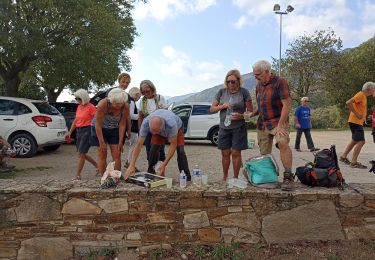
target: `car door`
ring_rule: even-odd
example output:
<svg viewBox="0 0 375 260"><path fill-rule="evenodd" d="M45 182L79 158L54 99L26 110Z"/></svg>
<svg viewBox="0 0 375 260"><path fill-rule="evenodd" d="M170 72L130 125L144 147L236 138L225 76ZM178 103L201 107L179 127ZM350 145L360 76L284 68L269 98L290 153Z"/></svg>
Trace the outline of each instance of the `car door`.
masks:
<svg viewBox="0 0 375 260"><path fill-rule="evenodd" d="M17 107L17 102L11 100L1 99L0 100L0 135L7 139L10 134L12 133L13 129L17 126L18 118L17 113L16 115Z"/></svg>
<svg viewBox="0 0 375 260"><path fill-rule="evenodd" d="M191 113L192 107L189 105L180 105L182 106L177 106L172 109L172 110L176 115L180 117L183 123L183 128L185 136L186 136L190 133L188 133L189 119Z"/></svg>
<svg viewBox="0 0 375 260"><path fill-rule="evenodd" d="M211 113L210 110L210 105L194 105L192 111L189 122L189 132L191 137L199 138L203 138L207 137L208 132L211 128L212 127L219 124L219 118L217 114L218 113Z"/></svg>

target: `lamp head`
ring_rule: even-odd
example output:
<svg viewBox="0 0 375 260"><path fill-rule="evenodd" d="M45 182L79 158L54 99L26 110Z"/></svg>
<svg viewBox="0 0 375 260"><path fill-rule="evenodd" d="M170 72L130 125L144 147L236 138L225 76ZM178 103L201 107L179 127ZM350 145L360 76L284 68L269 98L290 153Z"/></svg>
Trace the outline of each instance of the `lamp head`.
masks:
<svg viewBox="0 0 375 260"><path fill-rule="evenodd" d="M280 5L279 4L275 4L273 8L274 13L275 12L280 11Z"/></svg>
<svg viewBox="0 0 375 260"><path fill-rule="evenodd" d="M288 5L286 11L289 13L293 11L295 9L290 5Z"/></svg>

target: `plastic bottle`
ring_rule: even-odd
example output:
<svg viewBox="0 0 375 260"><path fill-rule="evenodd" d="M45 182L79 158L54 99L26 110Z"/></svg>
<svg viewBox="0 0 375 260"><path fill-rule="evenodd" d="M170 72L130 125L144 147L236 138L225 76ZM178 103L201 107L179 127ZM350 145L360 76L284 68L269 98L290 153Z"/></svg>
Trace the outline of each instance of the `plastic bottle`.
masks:
<svg viewBox="0 0 375 260"><path fill-rule="evenodd" d="M197 185L195 186L200 186L202 182L201 179L201 171L199 167L199 165L195 165L193 169L193 184Z"/></svg>
<svg viewBox="0 0 375 260"><path fill-rule="evenodd" d="M187 177L183 169L180 174L180 188L186 188Z"/></svg>

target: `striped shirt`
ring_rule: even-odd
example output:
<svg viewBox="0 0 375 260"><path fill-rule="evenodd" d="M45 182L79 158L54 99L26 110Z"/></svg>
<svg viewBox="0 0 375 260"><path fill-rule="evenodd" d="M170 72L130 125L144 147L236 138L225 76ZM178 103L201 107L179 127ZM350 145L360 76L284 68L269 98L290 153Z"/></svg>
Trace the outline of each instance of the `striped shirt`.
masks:
<svg viewBox="0 0 375 260"><path fill-rule="evenodd" d="M256 87L256 97L258 108L258 112L257 129L262 130L266 129L271 130L276 127L280 119L283 106L281 100L286 99L290 97L289 87L287 82L284 78L276 76L272 76L269 82L264 85L259 82Z"/></svg>

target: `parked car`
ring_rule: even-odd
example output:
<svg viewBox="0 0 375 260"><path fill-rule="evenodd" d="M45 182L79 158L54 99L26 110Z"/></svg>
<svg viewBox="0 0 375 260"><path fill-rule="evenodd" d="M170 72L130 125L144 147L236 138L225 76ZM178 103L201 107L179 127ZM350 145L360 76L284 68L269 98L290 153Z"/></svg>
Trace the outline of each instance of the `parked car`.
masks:
<svg viewBox="0 0 375 260"><path fill-rule="evenodd" d="M78 105L77 103L65 102L49 102L49 104L55 107L64 117L68 130L68 132L75 118ZM74 130L71 136L72 139L75 139L76 131Z"/></svg>
<svg viewBox="0 0 375 260"><path fill-rule="evenodd" d="M61 144L65 142L65 137L67 130L65 119L57 109L44 101L32 100L20 98L6 97L0 96L0 135L8 140L13 149L17 150L17 157L31 157L37 152L38 148L43 148L44 150L51 151L57 150Z"/></svg>
<svg viewBox="0 0 375 260"><path fill-rule="evenodd" d="M210 108L211 104L206 102L188 102L171 107L171 109L174 113L180 117L184 125L184 131L185 139L189 140L202 140L206 139L211 141L213 145L218 145L218 136L220 119L219 116L219 112L215 113L210 113Z"/></svg>

